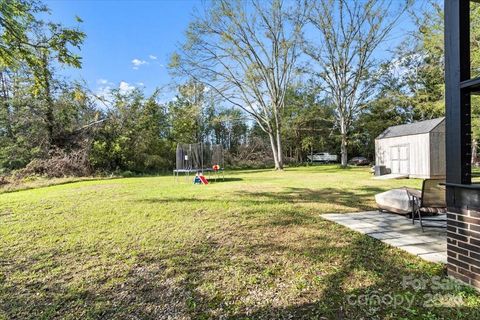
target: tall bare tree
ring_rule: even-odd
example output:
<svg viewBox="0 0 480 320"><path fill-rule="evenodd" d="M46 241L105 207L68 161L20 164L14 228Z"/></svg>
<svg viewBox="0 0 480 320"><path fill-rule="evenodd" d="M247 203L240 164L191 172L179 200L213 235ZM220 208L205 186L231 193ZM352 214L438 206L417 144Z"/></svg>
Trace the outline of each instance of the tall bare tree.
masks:
<svg viewBox="0 0 480 320"><path fill-rule="evenodd" d="M234 107L240 108L249 114L269 136L276 170L283 170L283 156L281 130L282 126L281 111L284 107L286 90L293 76L296 62L301 52L300 43L304 15L299 12L287 15L288 9L281 0L268 0L237 1L219 0L210 3L202 14L197 14L187 30L187 40L172 57L170 67L179 74L190 77L208 86Z"/></svg>
<svg viewBox="0 0 480 320"><path fill-rule="evenodd" d="M398 8L394 8L394 4L400 4L400 1L386 0L316 0L311 2L308 18L309 23L313 26L315 41L305 41L305 53L311 57L317 66L317 74L326 92L331 98L336 110L336 118L341 136L341 165L346 167L348 159L347 147L354 121L373 93L376 84L375 77L377 62L374 55L378 48L386 39L400 17L409 6L409 2L402 2Z"/></svg>

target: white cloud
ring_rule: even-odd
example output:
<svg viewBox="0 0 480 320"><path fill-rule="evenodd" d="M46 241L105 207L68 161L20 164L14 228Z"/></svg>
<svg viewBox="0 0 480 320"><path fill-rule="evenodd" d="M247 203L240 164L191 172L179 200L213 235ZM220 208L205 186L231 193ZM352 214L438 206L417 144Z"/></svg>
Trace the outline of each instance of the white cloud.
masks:
<svg viewBox="0 0 480 320"><path fill-rule="evenodd" d="M97 95L102 97L110 95L110 92L112 88L109 86L102 86L98 88L97 89L95 93L97 94Z"/></svg>
<svg viewBox="0 0 480 320"><path fill-rule="evenodd" d="M135 86L131 85L128 83L124 81L121 81L119 85L119 92L122 94L126 94L130 92L135 89Z"/></svg>
<svg viewBox="0 0 480 320"><path fill-rule="evenodd" d="M112 91L117 88L120 94L127 94L133 91L137 87L134 85L132 85L125 81L121 81L118 85L118 87L113 83L107 80L103 79L98 79L97 82L98 85L96 89L93 93L93 97L96 101L97 107L102 109L106 108L108 109L113 105L114 98Z"/></svg>
<svg viewBox="0 0 480 320"><path fill-rule="evenodd" d="M133 69L138 70L138 68L142 65L147 64L147 61L143 60L141 60L136 58L131 61L133 65Z"/></svg>
<svg viewBox="0 0 480 320"><path fill-rule="evenodd" d="M136 59L136 58L132 60L132 62L135 66L139 66L148 63L144 60Z"/></svg>
<svg viewBox="0 0 480 320"><path fill-rule="evenodd" d="M136 84L141 87L145 86L146 85L142 82L137 82Z"/></svg>
<svg viewBox="0 0 480 320"><path fill-rule="evenodd" d="M98 79L97 82L97 84L101 85L105 85L109 84L109 81L105 79Z"/></svg>
<svg viewBox="0 0 480 320"><path fill-rule="evenodd" d="M149 55L149 58L152 60L157 60L157 57L154 55Z"/></svg>
<svg viewBox="0 0 480 320"><path fill-rule="evenodd" d="M95 95L99 100L106 101L111 100L112 97L111 92L112 88L109 86L102 86L96 89L98 90L95 91Z"/></svg>
<svg viewBox="0 0 480 320"><path fill-rule="evenodd" d="M106 108L108 109L111 104L111 102L113 99L111 92L113 88L113 84L107 80L103 79L98 79L97 82L98 86L94 92L92 94L98 108L102 109Z"/></svg>

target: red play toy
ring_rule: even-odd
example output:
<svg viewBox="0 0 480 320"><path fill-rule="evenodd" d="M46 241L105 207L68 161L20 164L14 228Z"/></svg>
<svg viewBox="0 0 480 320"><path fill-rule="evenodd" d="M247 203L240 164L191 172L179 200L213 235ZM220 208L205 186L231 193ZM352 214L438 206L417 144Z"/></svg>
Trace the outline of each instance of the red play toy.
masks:
<svg viewBox="0 0 480 320"><path fill-rule="evenodd" d="M206 180L205 176L201 175L199 177L202 183L206 185L209 183L207 179Z"/></svg>

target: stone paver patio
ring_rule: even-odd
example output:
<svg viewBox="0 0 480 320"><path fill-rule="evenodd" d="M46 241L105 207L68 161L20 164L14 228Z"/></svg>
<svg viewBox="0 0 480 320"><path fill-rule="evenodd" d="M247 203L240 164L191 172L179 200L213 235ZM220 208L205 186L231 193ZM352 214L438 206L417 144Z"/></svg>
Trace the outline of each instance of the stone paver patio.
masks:
<svg viewBox="0 0 480 320"><path fill-rule="evenodd" d="M320 216L324 218L342 225L361 233L366 234L381 241L404 250L410 253L418 256L428 261L434 262L447 263L447 249L446 232L445 228L426 228L423 233L418 221L412 226L411 220L401 215L374 211L364 212L343 214L324 214ZM432 222L441 226L442 222ZM428 224L432 224L431 220Z"/></svg>

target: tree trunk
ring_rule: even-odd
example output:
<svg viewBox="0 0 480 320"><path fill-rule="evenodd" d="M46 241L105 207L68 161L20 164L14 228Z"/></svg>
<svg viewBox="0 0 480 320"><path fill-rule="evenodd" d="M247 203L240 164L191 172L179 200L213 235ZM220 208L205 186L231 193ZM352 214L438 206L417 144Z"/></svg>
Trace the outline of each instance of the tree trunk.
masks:
<svg viewBox="0 0 480 320"><path fill-rule="evenodd" d="M472 141L471 145L472 149L472 160L471 160L473 165L476 165L478 162L478 143L477 139L473 138Z"/></svg>
<svg viewBox="0 0 480 320"><path fill-rule="evenodd" d="M341 141L341 166L342 168L346 168L348 163L347 144L348 139L346 126L345 121L342 117L340 120Z"/></svg>
<svg viewBox="0 0 480 320"><path fill-rule="evenodd" d="M280 130L277 125L276 134L276 147L277 151L278 167L276 170L283 170L284 165L283 156L282 143L281 138L281 134Z"/></svg>
<svg viewBox="0 0 480 320"><path fill-rule="evenodd" d="M47 131L48 133L48 149L50 149L54 143L54 128L55 124L54 111L54 102L52 96L51 85L50 80L51 82L51 77L50 73L48 69L48 58L45 53L42 58L42 68L43 78L44 84L43 82L44 89L46 108L45 114Z"/></svg>
<svg viewBox="0 0 480 320"><path fill-rule="evenodd" d="M347 138L346 134L342 134L341 137L341 167L346 168L348 163L347 146Z"/></svg>
<svg viewBox="0 0 480 320"><path fill-rule="evenodd" d="M275 170L281 170L281 168L278 159L277 147L276 147L274 135L270 132L268 132L268 133L270 140L273 157L274 158Z"/></svg>
<svg viewBox="0 0 480 320"><path fill-rule="evenodd" d="M276 145L277 153L278 167L276 167L276 170L283 170L284 163L283 162L283 153L281 137L281 121L279 116L278 111L281 108L278 106L276 106L272 109L274 109L275 123L275 127Z"/></svg>
<svg viewBox="0 0 480 320"><path fill-rule="evenodd" d="M3 106L5 110L5 124L7 137L11 138L12 140L14 137L13 132L11 124L12 119L10 107L8 89L6 76L5 76L4 72L0 72L1 81L2 101Z"/></svg>

